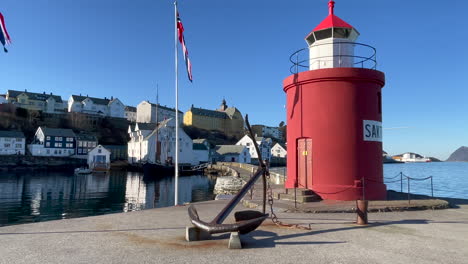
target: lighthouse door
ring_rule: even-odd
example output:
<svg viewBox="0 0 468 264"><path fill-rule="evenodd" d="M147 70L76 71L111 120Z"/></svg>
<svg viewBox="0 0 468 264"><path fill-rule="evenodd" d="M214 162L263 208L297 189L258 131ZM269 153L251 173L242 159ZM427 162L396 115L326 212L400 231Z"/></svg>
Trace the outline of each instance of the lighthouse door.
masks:
<svg viewBox="0 0 468 264"><path fill-rule="evenodd" d="M298 170L298 187L306 188L311 189L312 185L312 139L308 138L302 138L298 140L297 154Z"/></svg>

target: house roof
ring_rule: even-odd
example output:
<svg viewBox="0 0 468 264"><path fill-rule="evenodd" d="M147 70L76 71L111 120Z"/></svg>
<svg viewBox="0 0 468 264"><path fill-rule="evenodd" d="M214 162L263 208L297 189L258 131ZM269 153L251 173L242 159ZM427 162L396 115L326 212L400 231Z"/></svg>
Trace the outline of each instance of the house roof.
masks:
<svg viewBox="0 0 468 264"><path fill-rule="evenodd" d="M189 111L190 111L195 115L206 116L223 119L227 119L228 117L228 115L224 112L214 110L210 110L201 108L197 108L192 106Z"/></svg>
<svg viewBox="0 0 468 264"><path fill-rule="evenodd" d="M277 145L281 146L282 148L286 150L287 148L285 144L277 142L273 147L275 147Z"/></svg>
<svg viewBox="0 0 468 264"><path fill-rule="evenodd" d="M137 108L132 106L126 106L125 109L125 111L136 112L137 112Z"/></svg>
<svg viewBox="0 0 468 264"><path fill-rule="evenodd" d="M206 146L207 145L205 145L201 143L193 143L193 150L208 150Z"/></svg>
<svg viewBox="0 0 468 264"><path fill-rule="evenodd" d="M7 138L25 138L23 132L19 131L6 131L0 130L0 137Z"/></svg>
<svg viewBox="0 0 468 264"><path fill-rule="evenodd" d="M156 128L158 124L154 123L137 123L138 125L139 130L152 130L156 129ZM135 130L135 127L134 128Z"/></svg>
<svg viewBox="0 0 468 264"><path fill-rule="evenodd" d="M61 97L59 96L51 94L53 93L47 94L45 92L41 93L36 93L24 91L9 90L7 91L8 97L15 98L17 98L17 96L23 93L27 95L30 99L35 100L41 101L45 101L51 97L57 102L63 103L61 102L63 102Z"/></svg>
<svg viewBox="0 0 468 264"><path fill-rule="evenodd" d="M80 134L76 134L76 136L77 140L88 141L97 141L97 137L95 135L86 133L78 133Z"/></svg>
<svg viewBox="0 0 468 264"><path fill-rule="evenodd" d="M203 144L208 140L206 139L193 139L193 143L196 144Z"/></svg>
<svg viewBox="0 0 468 264"><path fill-rule="evenodd" d="M241 145L217 145L215 149L216 151L219 155L234 154L241 154L243 151L245 147Z"/></svg>
<svg viewBox="0 0 468 264"><path fill-rule="evenodd" d="M100 98L96 98L87 96L75 95L70 96L72 97L73 101L82 102L86 99L89 98L94 104L103 105L109 105L111 102L111 100L106 98L104 99ZM113 102L116 98L112 100Z"/></svg>
<svg viewBox="0 0 468 264"><path fill-rule="evenodd" d="M41 129L46 136L54 136L71 137L76 137L76 136L72 129L51 128L41 126L41 127L38 128Z"/></svg>
<svg viewBox="0 0 468 264"><path fill-rule="evenodd" d="M161 109L165 109L166 110L175 112L175 108L171 108L166 106L163 106L159 104L155 104L148 101L144 101L150 104L152 106L157 107ZM184 113L183 112L179 110L178 112L180 113Z"/></svg>

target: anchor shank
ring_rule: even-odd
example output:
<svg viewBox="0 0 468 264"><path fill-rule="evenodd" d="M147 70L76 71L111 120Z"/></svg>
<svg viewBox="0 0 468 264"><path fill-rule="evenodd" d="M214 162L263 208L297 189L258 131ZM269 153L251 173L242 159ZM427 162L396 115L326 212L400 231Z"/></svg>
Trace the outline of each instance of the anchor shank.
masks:
<svg viewBox="0 0 468 264"><path fill-rule="evenodd" d="M222 224L223 222L245 195L253 186L260 176L264 174L264 169L260 167L250 180L246 183L243 187L230 201L223 209L214 219L211 223Z"/></svg>

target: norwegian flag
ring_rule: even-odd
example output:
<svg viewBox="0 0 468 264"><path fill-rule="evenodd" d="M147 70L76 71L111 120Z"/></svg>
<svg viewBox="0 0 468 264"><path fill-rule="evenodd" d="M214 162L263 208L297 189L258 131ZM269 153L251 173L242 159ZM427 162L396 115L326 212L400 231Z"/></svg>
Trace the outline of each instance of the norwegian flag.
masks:
<svg viewBox="0 0 468 264"><path fill-rule="evenodd" d="M5 44L10 44L11 42L11 40L6 28L3 15L0 12L0 42L3 44L4 48L4 52L8 52L8 51L5 46L7 45Z"/></svg>
<svg viewBox="0 0 468 264"><path fill-rule="evenodd" d="M192 72L192 66L190 60L188 56L188 51L186 47L185 41L183 33L184 32L184 28L182 23L178 11L177 14L177 29L179 42L181 43L187 70L188 75L188 79L192 82L193 81Z"/></svg>

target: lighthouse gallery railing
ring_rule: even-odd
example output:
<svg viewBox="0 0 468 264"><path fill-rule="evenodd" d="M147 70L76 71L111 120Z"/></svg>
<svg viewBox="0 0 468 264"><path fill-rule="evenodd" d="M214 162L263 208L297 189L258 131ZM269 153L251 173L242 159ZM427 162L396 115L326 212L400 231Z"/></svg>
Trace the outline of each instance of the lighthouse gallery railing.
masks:
<svg viewBox="0 0 468 264"><path fill-rule="evenodd" d="M375 48L369 45L361 43L351 42L336 42L332 43L328 43L316 44L312 47L338 45L338 54L323 56L309 58L309 47L301 49L295 52L290 56L289 60L293 64L290 68L290 72L293 74L300 73L298 72L309 70L310 64L313 61L328 61L333 60L337 57L340 62L344 58L354 58L353 66L356 68L363 68L372 69L376 70L377 67L376 50ZM354 55L344 54L339 53L341 50L346 51L349 46L354 50ZM349 64L343 64L343 66L339 63L333 67L349 67ZM343 45L345 48L342 49Z"/></svg>

